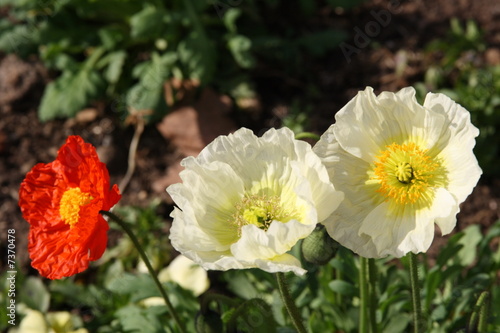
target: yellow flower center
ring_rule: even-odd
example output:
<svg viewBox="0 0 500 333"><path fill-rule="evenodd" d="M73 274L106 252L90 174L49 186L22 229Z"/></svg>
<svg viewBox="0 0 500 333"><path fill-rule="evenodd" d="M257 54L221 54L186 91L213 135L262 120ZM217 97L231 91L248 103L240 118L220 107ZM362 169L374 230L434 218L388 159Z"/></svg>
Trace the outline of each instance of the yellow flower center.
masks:
<svg viewBox="0 0 500 333"><path fill-rule="evenodd" d="M434 197L434 188L446 186L446 171L441 162L438 158L430 156L427 150L422 149L414 143L400 144L393 143L393 144L386 146L386 150L382 151L374 164L373 176L369 179L379 184L377 192L383 195L386 199L400 206L408 204L414 204L421 208L430 206Z"/></svg>
<svg viewBox="0 0 500 333"><path fill-rule="evenodd" d="M81 206L88 204L92 199L91 195L87 193L82 192L80 188L76 187L77 188L71 188L65 191L60 201L60 205L59 212L62 220L72 228L79 220L79 215Z"/></svg>
<svg viewBox="0 0 500 333"><path fill-rule="evenodd" d="M243 225L253 224L262 229L267 230L273 220L277 220L281 222L287 222L292 219L298 219L299 214L294 210L288 210L284 209L280 201L280 197L276 195L275 196L261 195L245 195L242 199L236 206L236 210L231 219L238 229L239 231Z"/></svg>

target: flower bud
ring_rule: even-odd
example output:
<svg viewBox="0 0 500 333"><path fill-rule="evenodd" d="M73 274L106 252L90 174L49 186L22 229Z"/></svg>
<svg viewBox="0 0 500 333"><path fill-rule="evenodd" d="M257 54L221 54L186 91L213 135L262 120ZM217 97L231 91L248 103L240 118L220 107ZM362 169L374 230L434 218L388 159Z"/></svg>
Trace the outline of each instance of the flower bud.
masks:
<svg viewBox="0 0 500 333"><path fill-rule="evenodd" d="M335 241L328 235L324 226L318 224L313 232L307 237L303 241L301 246L302 250L303 258L307 261L311 263L319 265L323 265L329 262L329 260L333 258L337 251L338 243Z"/></svg>

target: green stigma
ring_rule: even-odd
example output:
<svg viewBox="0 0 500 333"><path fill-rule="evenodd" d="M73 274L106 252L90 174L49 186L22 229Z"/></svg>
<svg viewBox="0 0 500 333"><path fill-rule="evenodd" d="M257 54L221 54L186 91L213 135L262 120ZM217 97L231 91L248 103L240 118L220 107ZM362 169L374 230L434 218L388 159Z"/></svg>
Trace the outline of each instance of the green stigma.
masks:
<svg viewBox="0 0 500 333"><path fill-rule="evenodd" d="M412 166L408 163L403 162L397 164L395 172L395 175L399 182L406 184L410 183L413 178L413 170Z"/></svg>

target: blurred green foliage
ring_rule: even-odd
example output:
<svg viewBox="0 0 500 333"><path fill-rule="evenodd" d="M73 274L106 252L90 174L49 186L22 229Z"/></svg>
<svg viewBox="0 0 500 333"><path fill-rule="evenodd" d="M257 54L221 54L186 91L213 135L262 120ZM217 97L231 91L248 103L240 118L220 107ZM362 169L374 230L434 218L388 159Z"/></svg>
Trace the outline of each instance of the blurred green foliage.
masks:
<svg viewBox="0 0 500 333"><path fill-rule="evenodd" d="M446 38L436 40L429 44L427 52L433 64L429 66L425 74L424 82L417 83L415 86L421 98L428 92L439 92L444 93L471 112L471 121L480 131L475 150L476 155L486 177L495 177L498 169L500 138L500 81L500 66L487 65L483 59L486 44L482 33L473 21L468 21L464 26L456 19L452 19L449 33ZM434 57L439 57L439 62L435 61Z"/></svg>
<svg viewBox="0 0 500 333"><path fill-rule="evenodd" d="M46 316L55 311L71 311L75 323L91 332L177 332L164 304L151 304L147 299L160 296L150 276L133 269L127 269L125 263L138 258L136 251L130 252L117 251L118 245L106 252L115 252L112 260L102 260L92 265L97 271L90 280L83 282L84 274L60 280L44 281L38 277L26 277L20 271L17 276L17 324L30 309L39 311ZM426 254L419 256L421 295L426 333L474 332L476 309L475 305L482 293L487 292L489 296L485 301L490 309L486 317L486 332L496 332L500 326L500 317L493 306L500 303L500 291L497 274L500 269L500 249L497 244L500 233L500 220L484 236L478 225L472 225L452 236L431 261ZM226 327L221 332L292 332L292 325L278 291L275 276L257 269L234 270L212 275L212 289L197 298L189 291L172 282L164 283L170 298L179 315L186 324L188 332L195 332L195 323ZM289 274L291 292L310 332L358 332L359 298L359 257L341 246L335 257L322 267L302 261L308 273L301 277ZM390 258L374 260L378 276L376 280L376 318L379 332L409 332L412 326L409 263L406 257L399 260ZM7 285L5 273L0 276L0 330L10 327L6 320ZM149 255L157 245L151 236L144 245ZM300 256L300 245L291 249ZM136 224L131 227L140 234L140 226ZM139 215L143 214L150 215L143 209Z"/></svg>
<svg viewBox="0 0 500 333"><path fill-rule="evenodd" d="M164 97L164 82L172 78L197 80L202 85L215 85L222 92L241 98L242 90L239 86L250 87L249 96L253 95L251 73L262 62L265 66L295 75L303 70L301 64L305 56L322 56L341 42L347 35L342 31L324 27L305 29L298 22L305 23L318 9L319 1L298 1L293 7L300 6L294 16L281 14L290 9L289 2L279 0L264 2L253 0L210 1L202 0L177 0L171 1L149 0L108 0L104 1L84 0L0 0L0 5L7 13L0 21L0 51L26 56L37 54L48 68L61 74L46 87L39 110L39 118L44 121L58 117L70 117L94 100L105 99L124 116L135 110L153 110L153 118L157 118L169 110ZM267 20L267 17L284 18L281 20ZM330 6L343 6L331 0Z"/></svg>

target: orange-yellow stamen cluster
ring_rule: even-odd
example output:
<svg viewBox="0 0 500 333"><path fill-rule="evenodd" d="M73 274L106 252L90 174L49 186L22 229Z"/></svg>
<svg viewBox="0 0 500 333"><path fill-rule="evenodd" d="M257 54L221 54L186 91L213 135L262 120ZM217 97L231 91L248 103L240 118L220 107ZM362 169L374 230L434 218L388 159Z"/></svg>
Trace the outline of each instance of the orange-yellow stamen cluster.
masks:
<svg viewBox="0 0 500 333"><path fill-rule="evenodd" d="M91 194L82 192L79 187L74 187L76 188L71 188L65 191L60 201L60 205L59 212L62 220L72 228L76 225L79 220L80 216L80 210L81 206L88 204L92 199Z"/></svg>
<svg viewBox="0 0 500 333"><path fill-rule="evenodd" d="M431 204L434 193L433 188L444 185L445 181L445 171L439 160L430 156L428 150L424 150L414 143L400 144L393 143L390 145L386 146L386 150L382 151L374 165L374 176L370 179L377 182L380 186L377 191L384 196L386 200L390 200L400 205L413 204L417 204L420 206L427 206Z"/></svg>

